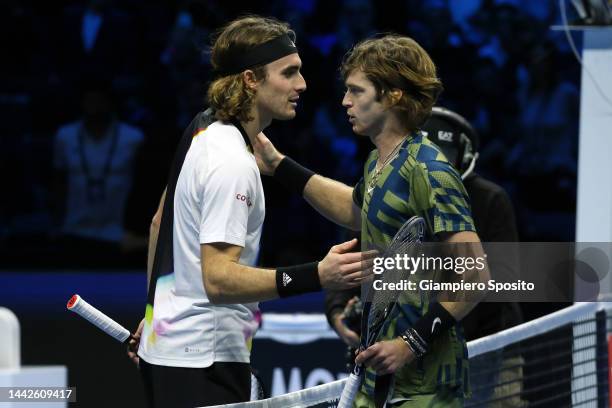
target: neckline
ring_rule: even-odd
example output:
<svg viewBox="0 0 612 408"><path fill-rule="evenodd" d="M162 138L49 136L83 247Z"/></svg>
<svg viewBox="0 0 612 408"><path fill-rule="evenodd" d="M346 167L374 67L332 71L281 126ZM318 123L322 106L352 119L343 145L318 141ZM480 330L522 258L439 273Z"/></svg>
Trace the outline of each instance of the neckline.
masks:
<svg viewBox="0 0 612 408"><path fill-rule="evenodd" d="M404 146L402 145L406 145L408 144L414 139L416 135L415 131L411 131L406 135L398 146L402 146L398 149L401 150ZM378 149L375 149L375 157L374 159L376 163L380 157Z"/></svg>
<svg viewBox="0 0 612 408"><path fill-rule="evenodd" d="M236 127L240 132L245 142L247 147L251 152L253 151L253 147L251 143L247 133L241 124L237 119L232 119L230 123Z"/></svg>

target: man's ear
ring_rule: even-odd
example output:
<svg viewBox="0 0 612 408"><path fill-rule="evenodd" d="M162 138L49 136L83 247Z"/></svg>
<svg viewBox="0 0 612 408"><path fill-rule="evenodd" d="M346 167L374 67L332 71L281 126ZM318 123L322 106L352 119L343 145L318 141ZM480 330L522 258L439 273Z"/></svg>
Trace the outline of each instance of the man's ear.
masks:
<svg viewBox="0 0 612 408"><path fill-rule="evenodd" d="M403 96L403 91L399 89L392 89L390 90L385 92L384 94L388 107L392 107L396 105L400 101L402 96Z"/></svg>
<svg viewBox="0 0 612 408"><path fill-rule="evenodd" d="M258 85L258 81L254 72L254 71L248 69L244 71L243 70L242 76L244 81L246 85L249 89L256 90Z"/></svg>

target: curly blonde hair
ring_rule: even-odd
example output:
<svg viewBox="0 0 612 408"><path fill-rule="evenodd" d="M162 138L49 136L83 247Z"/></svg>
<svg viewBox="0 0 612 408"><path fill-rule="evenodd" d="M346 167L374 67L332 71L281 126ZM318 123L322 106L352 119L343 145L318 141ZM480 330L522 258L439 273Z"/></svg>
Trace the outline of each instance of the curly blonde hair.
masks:
<svg viewBox="0 0 612 408"><path fill-rule="evenodd" d="M340 69L343 80L356 70L362 71L365 75L375 86L378 98L399 111L399 117L403 124L410 130L416 129L427 120L436 101L443 88L441 81L437 78L435 65L425 50L415 41L409 37L391 34L378 38L370 38L359 43L345 55ZM402 97L397 101L391 101L389 91L397 89L402 90Z"/></svg>
<svg viewBox="0 0 612 408"><path fill-rule="evenodd" d="M214 70L218 70L229 49L246 51L251 48L285 34L294 40L296 35L289 27L289 25L272 18L266 18L253 15L249 15L232 21L218 31L211 49L211 62ZM253 119L249 114L257 91L246 86L241 73L225 76L215 79L210 85L207 92L207 103L216 111L215 115L218 120L225 121L236 119L247 122ZM251 68L257 80L265 80L266 76L265 65Z"/></svg>

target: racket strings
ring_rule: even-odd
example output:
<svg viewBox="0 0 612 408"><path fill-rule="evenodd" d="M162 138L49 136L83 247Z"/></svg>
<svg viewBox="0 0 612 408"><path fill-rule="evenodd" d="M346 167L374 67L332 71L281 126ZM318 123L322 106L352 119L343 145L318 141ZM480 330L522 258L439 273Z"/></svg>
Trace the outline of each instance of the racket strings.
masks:
<svg viewBox="0 0 612 408"><path fill-rule="evenodd" d="M368 338L378 330L389 314L396 302L402 290L392 290L385 286L385 284L394 283L399 283L411 276L410 270L403 268L399 268L395 264L394 267L386 269L376 280L381 282L378 290L372 290L370 294L371 298L369 307L367 335ZM413 255L420 247L419 245L422 241L424 233L424 222L422 218L414 217L400 228L385 252L383 256L391 258L397 255ZM366 340L369 344L370 339Z"/></svg>

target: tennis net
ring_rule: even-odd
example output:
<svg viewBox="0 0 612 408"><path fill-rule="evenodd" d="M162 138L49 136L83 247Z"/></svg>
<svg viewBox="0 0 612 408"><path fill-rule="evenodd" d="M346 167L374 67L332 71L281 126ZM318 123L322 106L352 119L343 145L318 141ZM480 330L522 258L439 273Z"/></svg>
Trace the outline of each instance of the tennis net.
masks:
<svg viewBox="0 0 612 408"><path fill-rule="evenodd" d="M609 391L608 333L607 329L608 311L612 310L612 302L593 302L577 304L507 330L468 343L471 374L471 397L465 401L465 407L585 407L608 407ZM226 405L225 408L335 408L346 380L339 380L333 382L272 398L244 403Z"/></svg>

